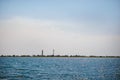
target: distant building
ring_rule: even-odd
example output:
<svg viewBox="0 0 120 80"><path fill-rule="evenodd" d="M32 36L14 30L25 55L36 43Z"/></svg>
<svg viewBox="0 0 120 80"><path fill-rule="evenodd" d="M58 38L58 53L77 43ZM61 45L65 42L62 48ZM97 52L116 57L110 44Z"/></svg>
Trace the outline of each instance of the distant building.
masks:
<svg viewBox="0 0 120 80"><path fill-rule="evenodd" d="M42 54L41 54L43 57L43 51L42 49Z"/></svg>
<svg viewBox="0 0 120 80"><path fill-rule="evenodd" d="M53 57L54 55L55 50L53 48Z"/></svg>

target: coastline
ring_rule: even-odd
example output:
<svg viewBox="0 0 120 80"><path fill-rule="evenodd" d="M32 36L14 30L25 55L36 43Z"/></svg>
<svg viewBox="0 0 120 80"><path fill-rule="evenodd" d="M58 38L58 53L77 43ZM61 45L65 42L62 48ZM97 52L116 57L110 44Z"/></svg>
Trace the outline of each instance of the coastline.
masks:
<svg viewBox="0 0 120 80"><path fill-rule="evenodd" d="M31 55L33 56L29 55L19 55L21 56L17 55L0 55L0 57L29 57L42 58L120 58L120 56L87 56L73 55L70 56L66 55L43 55L45 56L37 55Z"/></svg>

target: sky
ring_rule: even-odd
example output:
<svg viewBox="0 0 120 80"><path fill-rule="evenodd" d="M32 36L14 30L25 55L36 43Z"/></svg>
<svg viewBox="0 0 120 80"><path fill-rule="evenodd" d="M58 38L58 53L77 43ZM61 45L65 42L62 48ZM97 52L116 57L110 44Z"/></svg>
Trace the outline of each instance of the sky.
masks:
<svg viewBox="0 0 120 80"><path fill-rule="evenodd" d="M100 56L98 55L107 56L120 56L120 9L119 11L120 5L120 1L118 0L0 0L0 55L14 55L12 54L21 55L32 55L37 54L35 55L41 54L42 49L44 50L44 54L46 55L50 55L52 54L52 50L55 49L55 55L87 55L87 56L91 55L95 55Z"/></svg>

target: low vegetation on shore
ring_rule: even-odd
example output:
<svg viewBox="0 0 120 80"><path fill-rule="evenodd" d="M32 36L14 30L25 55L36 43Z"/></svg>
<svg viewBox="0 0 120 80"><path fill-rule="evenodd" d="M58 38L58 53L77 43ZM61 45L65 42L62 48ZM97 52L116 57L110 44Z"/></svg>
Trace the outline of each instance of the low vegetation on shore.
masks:
<svg viewBox="0 0 120 80"><path fill-rule="evenodd" d="M71 56L67 55L0 55L0 57L79 57L92 58L120 58L120 56L92 56L94 55L89 56L75 55L69 55Z"/></svg>

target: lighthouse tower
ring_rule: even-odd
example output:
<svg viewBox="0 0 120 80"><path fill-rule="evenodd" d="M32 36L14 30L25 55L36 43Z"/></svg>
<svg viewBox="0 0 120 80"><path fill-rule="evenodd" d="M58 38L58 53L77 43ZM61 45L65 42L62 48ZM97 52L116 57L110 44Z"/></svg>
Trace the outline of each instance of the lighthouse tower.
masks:
<svg viewBox="0 0 120 80"><path fill-rule="evenodd" d="M55 50L53 48L53 57L54 55Z"/></svg>
<svg viewBox="0 0 120 80"><path fill-rule="evenodd" d="M41 55L42 57L43 55L43 49Z"/></svg>

